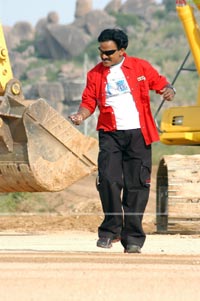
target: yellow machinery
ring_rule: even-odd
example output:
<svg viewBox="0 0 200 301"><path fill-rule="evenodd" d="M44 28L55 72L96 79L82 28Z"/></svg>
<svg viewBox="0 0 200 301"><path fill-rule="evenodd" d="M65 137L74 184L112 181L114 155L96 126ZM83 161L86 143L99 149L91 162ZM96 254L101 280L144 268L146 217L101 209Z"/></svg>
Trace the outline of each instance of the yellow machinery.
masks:
<svg viewBox="0 0 200 301"><path fill-rule="evenodd" d="M97 140L90 137L86 137L69 122L55 111L44 99L32 100L25 100L22 92L21 83L13 77L2 27L0 25L0 192L30 191L58 191L63 189L97 169L97 155L98 145Z"/></svg>
<svg viewBox="0 0 200 301"><path fill-rule="evenodd" d="M157 232L200 232L200 155L187 156L177 155L171 156L164 156L160 161L157 173ZM160 139L162 143L170 145L200 145L200 85L199 85L196 104L195 106L173 107L165 110L162 117ZM199 76L200 74L200 31L194 13L194 3L200 11L200 0L189 1L181 0L176 0L176 7L177 13L182 23L194 61Z"/></svg>

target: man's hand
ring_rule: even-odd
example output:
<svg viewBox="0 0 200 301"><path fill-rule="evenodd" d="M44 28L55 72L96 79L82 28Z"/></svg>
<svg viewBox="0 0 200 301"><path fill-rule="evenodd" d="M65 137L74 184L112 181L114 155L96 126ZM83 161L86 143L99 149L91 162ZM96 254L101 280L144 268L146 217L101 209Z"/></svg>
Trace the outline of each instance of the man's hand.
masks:
<svg viewBox="0 0 200 301"><path fill-rule="evenodd" d="M87 109L83 107L80 107L77 113L73 114L68 117L75 125L79 125L86 119L91 115L91 112Z"/></svg>
<svg viewBox="0 0 200 301"><path fill-rule="evenodd" d="M69 116L69 119L76 125L80 125L84 119L82 114L80 113L75 113L77 114L73 114Z"/></svg>
<svg viewBox="0 0 200 301"><path fill-rule="evenodd" d="M160 91L162 93L163 99L167 101L171 101L174 97L175 96L175 92L173 88L171 87L166 87Z"/></svg>

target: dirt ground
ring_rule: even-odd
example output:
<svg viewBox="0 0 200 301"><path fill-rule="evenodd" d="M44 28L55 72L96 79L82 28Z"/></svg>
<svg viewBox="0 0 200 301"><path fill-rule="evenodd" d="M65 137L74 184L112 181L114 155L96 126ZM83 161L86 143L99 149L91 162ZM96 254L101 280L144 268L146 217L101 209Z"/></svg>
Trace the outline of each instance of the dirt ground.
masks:
<svg viewBox="0 0 200 301"><path fill-rule="evenodd" d="M95 186L96 174L95 172L72 185L65 190L60 192L49 193L45 193L45 198L47 198L48 208L50 212L52 207L52 213L23 213L23 211L17 214L5 214L0 216L0 232L11 231L31 233L64 231L69 230L79 230L84 231L97 232L97 229L103 218L101 206L98 193ZM156 200L155 186L156 182L156 168L154 166L152 176L152 184L149 201L145 213L143 222L144 230L148 233L153 233L156 229L155 222ZM38 199L42 194L38 193Z"/></svg>
<svg viewBox="0 0 200 301"><path fill-rule="evenodd" d="M36 193L34 195L34 199L30 201L28 200L22 204L18 213L12 214L4 214L0 216L0 232L36 233L47 232L56 232L73 230L94 232L97 233L97 229L103 219L103 215L99 196L95 186L96 178L96 173L93 173L70 186L66 189L60 192ZM149 200L145 212L143 220L143 225L144 231L148 234L156 233L157 229L156 224L156 180L157 166L153 166L151 182L151 187ZM173 234L181 232L181 234L196 234L200 235L200 230L195 225L193 229L192 222L188 222L187 225L182 225L182 223L173 225ZM168 234L172 234L170 229Z"/></svg>

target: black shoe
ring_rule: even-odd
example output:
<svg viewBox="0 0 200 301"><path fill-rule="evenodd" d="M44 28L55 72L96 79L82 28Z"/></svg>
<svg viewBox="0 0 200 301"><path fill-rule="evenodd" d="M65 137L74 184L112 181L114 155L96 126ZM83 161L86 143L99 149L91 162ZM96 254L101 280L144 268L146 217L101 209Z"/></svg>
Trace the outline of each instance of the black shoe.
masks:
<svg viewBox="0 0 200 301"><path fill-rule="evenodd" d="M124 253L141 253L141 247L137 245L133 245L129 244L129 246L128 244L124 250Z"/></svg>
<svg viewBox="0 0 200 301"><path fill-rule="evenodd" d="M97 247L106 248L111 248L112 246L112 239L110 238L104 237L100 237L97 241Z"/></svg>

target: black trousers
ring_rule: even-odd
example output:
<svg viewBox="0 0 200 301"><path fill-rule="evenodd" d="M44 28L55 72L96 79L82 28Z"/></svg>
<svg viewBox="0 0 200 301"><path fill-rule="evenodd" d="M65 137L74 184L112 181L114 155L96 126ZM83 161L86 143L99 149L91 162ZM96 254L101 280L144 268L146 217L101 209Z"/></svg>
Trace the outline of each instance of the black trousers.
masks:
<svg viewBox="0 0 200 301"><path fill-rule="evenodd" d="M132 130L121 130L113 132L109 132L99 131L99 146L97 187L100 197L104 214L104 219L98 230L99 237L108 237L113 239L121 237L121 243L125 248L129 244L136 244L142 247L146 236L142 227L142 219L148 201L150 186L151 164L151 145L146 145L140 129L134 129Z"/></svg>

